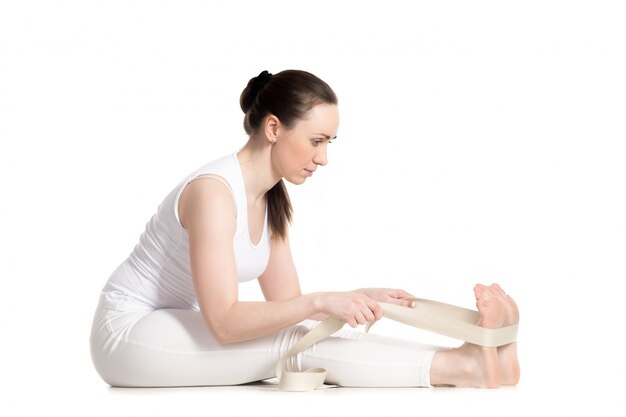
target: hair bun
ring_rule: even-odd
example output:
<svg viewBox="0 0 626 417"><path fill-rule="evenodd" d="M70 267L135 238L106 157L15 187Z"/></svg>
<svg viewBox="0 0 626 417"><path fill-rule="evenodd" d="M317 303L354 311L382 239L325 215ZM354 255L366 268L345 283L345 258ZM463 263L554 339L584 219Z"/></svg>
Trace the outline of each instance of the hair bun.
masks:
<svg viewBox="0 0 626 417"><path fill-rule="evenodd" d="M251 97L256 97L261 89L269 82L273 75L266 70L264 70L256 77L254 79L250 93Z"/></svg>
<svg viewBox="0 0 626 417"><path fill-rule="evenodd" d="M258 94L274 75L265 70L255 77L250 80L247 87L244 91L242 95L240 103L242 109L246 114L252 106Z"/></svg>

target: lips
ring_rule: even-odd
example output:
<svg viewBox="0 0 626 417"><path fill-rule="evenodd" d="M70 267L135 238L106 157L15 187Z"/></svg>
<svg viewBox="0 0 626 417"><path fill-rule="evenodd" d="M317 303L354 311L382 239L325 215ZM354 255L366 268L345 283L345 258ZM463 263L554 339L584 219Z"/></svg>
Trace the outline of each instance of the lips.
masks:
<svg viewBox="0 0 626 417"><path fill-rule="evenodd" d="M310 178L312 176L315 170L316 169L310 170L305 168L304 170Z"/></svg>

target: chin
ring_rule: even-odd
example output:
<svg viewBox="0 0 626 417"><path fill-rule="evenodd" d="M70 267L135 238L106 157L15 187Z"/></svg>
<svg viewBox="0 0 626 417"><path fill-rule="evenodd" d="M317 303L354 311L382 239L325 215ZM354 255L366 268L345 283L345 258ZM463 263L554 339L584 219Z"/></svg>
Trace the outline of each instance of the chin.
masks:
<svg viewBox="0 0 626 417"><path fill-rule="evenodd" d="M306 180L306 178L304 177L284 177L284 179L290 183L295 185L299 185L303 184Z"/></svg>

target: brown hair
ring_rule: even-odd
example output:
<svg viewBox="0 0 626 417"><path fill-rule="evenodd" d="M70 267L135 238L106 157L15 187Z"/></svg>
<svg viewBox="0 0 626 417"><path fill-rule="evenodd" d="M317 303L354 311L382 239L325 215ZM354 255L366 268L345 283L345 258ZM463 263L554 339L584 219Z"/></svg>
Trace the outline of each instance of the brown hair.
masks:
<svg viewBox="0 0 626 417"><path fill-rule="evenodd" d="M309 111L318 104L337 104L338 100L334 92L327 83L310 73L299 70L286 70L273 75L265 71L250 80L240 96L240 105L245 115L243 125L247 134L252 135L260 128L265 118L271 114L275 116L288 128L294 127L297 121L304 119ZM287 228L292 218L292 207L284 181L282 179L266 193L267 199L269 223L273 233L282 238L286 237Z"/></svg>

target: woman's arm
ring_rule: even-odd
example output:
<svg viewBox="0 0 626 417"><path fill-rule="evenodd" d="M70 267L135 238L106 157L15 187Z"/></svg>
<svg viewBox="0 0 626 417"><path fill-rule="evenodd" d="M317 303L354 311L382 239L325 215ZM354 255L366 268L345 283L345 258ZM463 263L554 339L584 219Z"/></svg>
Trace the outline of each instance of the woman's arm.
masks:
<svg viewBox="0 0 626 417"><path fill-rule="evenodd" d="M288 235L284 239L276 238L271 238L271 248L269 261L265 271L259 278L258 281L266 301L280 301L287 300L302 296L301 289L297 273L291 252ZM323 320L328 317L328 314L318 313L307 318L314 320Z"/></svg>
<svg viewBox="0 0 626 417"><path fill-rule="evenodd" d="M236 229L236 210L230 191L221 181L209 177L196 180L187 185L181 194L179 205L180 222L188 231L192 275L200 309L206 323L216 340L222 344L232 343L257 338L298 323L317 313L326 313L344 319L353 327L381 317L382 313L379 304L364 294L355 292L343 293L314 293L277 301L255 302L243 302L238 300L238 284L232 240Z"/></svg>

